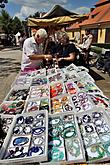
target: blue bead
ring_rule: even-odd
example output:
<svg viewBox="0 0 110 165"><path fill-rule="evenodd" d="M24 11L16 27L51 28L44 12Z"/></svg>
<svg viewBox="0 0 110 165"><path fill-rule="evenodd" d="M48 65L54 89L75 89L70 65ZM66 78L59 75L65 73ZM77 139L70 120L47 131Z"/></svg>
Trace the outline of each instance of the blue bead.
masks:
<svg viewBox="0 0 110 165"><path fill-rule="evenodd" d="M29 138L25 137L17 137L19 138L15 138L13 142L13 145L16 146L21 146L29 142Z"/></svg>

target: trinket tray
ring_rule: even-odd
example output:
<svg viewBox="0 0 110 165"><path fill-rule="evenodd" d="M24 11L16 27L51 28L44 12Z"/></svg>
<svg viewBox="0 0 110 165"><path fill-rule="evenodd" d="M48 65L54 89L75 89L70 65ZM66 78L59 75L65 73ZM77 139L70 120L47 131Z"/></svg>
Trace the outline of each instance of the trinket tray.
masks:
<svg viewBox="0 0 110 165"><path fill-rule="evenodd" d="M78 69L78 67L72 63L73 64L71 64L65 68L65 71L69 72L72 71L77 71Z"/></svg>
<svg viewBox="0 0 110 165"><path fill-rule="evenodd" d="M107 112L106 113L102 107L94 107L91 111L80 113L78 115L78 121L81 133L83 139L84 147L85 145L85 150L87 154L87 159L88 163L95 163L107 161L109 160L109 156L110 150L109 152L110 143L109 138L110 140L110 120L109 120Z"/></svg>
<svg viewBox="0 0 110 165"><path fill-rule="evenodd" d="M100 87L96 87L98 86L91 81L86 81L85 84L85 89L87 93L92 94L102 94L103 96L103 92L98 88Z"/></svg>
<svg viewBox="0 0 110 165"><path fill-rule="evenodd" d="M51 114L65 112L70 111L74 111L74 107L72 103L71 98L68 94L63 94L63 95L56 97L55 96L52 100L51 98L51 106L50 110L51 108L50 112Z"/></svg>
<svg viewBox="0 0 110 165"><path fill-rule="evenodd" d="M26 100L28 95L29 95L29 89L27 88L21 88L17 87L19 88L12 88L7 95L4 100L7 101L17 101L18 99L18 101L22 100Z"/></svg>
<svg viewBox="0 0 110 165"><path fill-rule="evenodd" d="M40 163L43 165L50 165L68 163L76 163L85 162L85 154L84 149L82 145L82 142L79 130L77 123L76 117L73 112L68 112L68 113L49 115L49 132L48 137L49 141L48 146L48 150L51 152L48 152L48 162ZM66 155L68 156L65 156Z"/></svg>
<svg viewBox="0 0 110 165"><path fill-rule="evenodd" d="M81 71L89 72L89 69L85 68L87 67L82 66L78 66L77 71L78 72L83 72Z"/></svg>
<svg viewBox="0 0 110 165"><path fill-rule="evenodd" d="M48 76L48 79L49 83L55 83L57 81L61 81L59 80L64 81L65 79L64 74L61 72L57 72L59 73L56 73L52 75Z"/></svg>
<svg viewBox="0 0 110 165"><path fill-rule="evenodd" d="M0 160L0 164L10 163L14 164L18 163L20 164L27 163L31 163L45 161L47 160L47 156L48 136L48 112L46 111L36 111L38 112L34 112L26 113L22 115L16 115L16 117L14 123L10 132L8 135L9 137L7 141L4 142L8 145L4 145L4 149L2 152L2 160Z"/></svg>
<svg viewBox="0 0 110 165"><path fill-rule="evenodd" d="M31 87L32 86L44 85L48 83L48 81L47 77L36 77L32 79Z"/></svg>
<svg viewBox="0 0 110 165"><path fill-rule="evenodd" d="M105 96L106 95L98 94L89 94L89 95L94 103L95 105L99 107L100 106L108 110L110 110L110 99Z"/></svg>
<svg viewBox="0 0 110 165"><path fill-rule="evenodd" d="M32 71L28 72L19 71L21 72L18 73L18 77L19 76L31 77ZM17 78L17 77L16 76L16 78Z"/></svg>
<svg viewBox="0 0 110 165"><path fill-rule="evenodd" d="M65 86L63 82L61 81L51 84L50 85L50 97L52 98L63 94L66 93Z"/></svg>
<svg viewBox="0 0 110 165"><path fill-rule="evenodd" d="M34 71L31 73L31 77L46 76L46 69L44 68L42 69L41 69Z"/></svg>
<svg viewBox="0 0 110 165"><path fill-rule="evenodd" d="M30 100L37 99L37 100L41 98L48 98L46 97L50 98L50 86L47 84L43 85L35 86L31 86L30 89L28 99Z"/></svg>
<svg viewBox="0 0 110 165"><path fill-rule="evenodd" d="M23 113L24 107L25 102L21 100L22 101L3 101L3 102L0 106L0 113L14 115Z"/></svg>
<svg viewBox="0 0 110 165"><path fill-rule="evenodd" d="M9 130L12 126L14 121L15 116L13 115L8 115L4 114L6 115L2 114L1 113L0 117L2 120L2 124L1 122L2 126L2 129L4 130L2 130L4 134L2 134L3 136L3 138L0 138L0 157L1 159L1 154L3 151L4 145L7 145L3 142L7 139L8 139L7 133L8 135Z"/></svg>
<svg viewBox="0 0 110 165"><path fill-rule="evenodd" d="M67 72L63 73L65 74L65 79L66 81L71 80L78 79L79 77L76 71L69 71L71 72Z"/></svg>
<svg viewBox="0 0 110 165"><path fill-rule="evenodd" d="M13 83L12 82L11 88L17 88L18 86L21 87L25 87L23 86L30 87L32 79L31 77L22 76L18 76Z"/></svg>
<svg viewBox="0 0 110 165"><path fill-rule="evenodd" d="M74 79L73 81L77 86L79 90L85 90L85 86L86 86L85 82L84 82L77 78L78 79Z"/></svg>
<svg viewBox="0 0 110 165"><path fill-rule="evenodd" d="M89 81L95 82L95 80L90 76L91 75L87 73L89 72L83 71L77 73L81 80L86 81L84 82Z"/></svg>
<svg viewBox="0 0 110 165"><path fill-rule="evenodd" d="M50 68L52 69L47 69L47 76L50 75L57 73L57 69L55 68Z"/></svg>
<svg viewBox="0 0 110 165"><path fill-rule="evenodd" d="M65 82L66 89L68 94L73 95L71 94L76 94L79 90L77 86L74 82L70 81L69 80L66 84Z"/></svg>
<svg viewBox="0 0 110 165"><path fill-rule="evenodd" d="M74 112L77 113L85 111L91 110L95 105L92 101L88 94L84 91L81 91L73 95L71 95L73 106L74 104L75 110Z"/></svg>
<svg viewBox="0 0 110 165"><path fill-rule="evenodd" d="M43 98L37 99L39 100L34 99L30 101L28 100L25 105L25 109L24 107L25 111L25 112L29 112L43 110L47 110L49 113L50 109L50 100L47 96L47 98Z"/></svg>

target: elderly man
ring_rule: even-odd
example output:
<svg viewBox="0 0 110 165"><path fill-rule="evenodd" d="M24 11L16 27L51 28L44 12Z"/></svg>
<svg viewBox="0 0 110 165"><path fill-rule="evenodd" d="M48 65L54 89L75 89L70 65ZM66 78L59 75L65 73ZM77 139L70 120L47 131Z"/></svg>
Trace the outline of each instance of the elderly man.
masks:
<svg viewBox="0 0 110 165"><path fill-rule="evenodd" d="M24 71L33 70L38 69L43 66L43 60L47 59L50 60L52 59L52 56L50 55L44 55L43 52L43 44L45 40L47 37L47 31L46 33L45 29L39 29L34 36L31 37L26 39L24 42L23 48L23 52L21 66L21 70Z"/></svg>

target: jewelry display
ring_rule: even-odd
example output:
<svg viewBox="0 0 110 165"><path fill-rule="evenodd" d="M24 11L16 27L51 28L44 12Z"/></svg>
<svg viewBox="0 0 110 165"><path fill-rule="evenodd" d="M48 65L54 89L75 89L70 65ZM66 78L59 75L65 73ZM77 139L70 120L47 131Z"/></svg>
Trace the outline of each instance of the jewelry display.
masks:
<svg viewBox="0 0 110 165"><path fill-rule="evenodd" d="M110 140L110 133L106 133L108 134L100 134L99 136L102 143L107 143L108 142L109 144Z"/></svg>
<svg viewBox="0 0 110 165"><path fill-rule="evenodd" d="M24 108L24 101L5 101L1 104L0 109L0 113L7 114L11 114L9 115L13 114L13 115L17 114L22 113L22 112Z"/></svg>
<svg viewBox="0 0 110 165"><path fill-rule="evenodd" d="M96 95L91 94L89 95L96 106L100 106L106 108L110 108L110 100L106 97L100 94L94 94Z"/></svg>
<svg viewBox="0 0 110 165"><path fill-rule="evenodd" d="M72 82L67 82L66 85L67 92L70 94L76 94L78 91L76 84Z"/></svg>
<svg viewBox="0 0 110 165"><path fill-rule="evenodd" d="M74 159L75 160L79 159L83 159L83 157L81 149L81 145L79 140L74 138L71 138L71 141L70 139L66 139L65 143L66 143L67 154L68 160L73 160Z"/></svg>
<svg viewBox="0 0 110 165"><path fill-rule="evenodd" d="M110 157L110 142L103 144L104 148L106 151L108 157Z"/></svg>
<svg viewBox="0 0 110 165"><path fill-rule="evenodd" d="M57 97L57 98L51 100L51 109L52 109L51 113L55 113L68 111L72 111L74 109L72 103L70 99L70 97L65 95L66 96L61 97Z"/></svg>
<svg viewBox="0 0 110 165"><path fill-rule="evenodd" d="M9 131L10 126L11 127L13 120L14 116L10 115L6 115L2 114L0 116L0 151L1 149L5 139L6 138Z"/></svg>
<svg viewBox="0 0 110 165"><path fill-rule="evenodd" d="M25 83L25 86L30 86L31 84L31 78L24 76L19 76L12 85L15 87L16 85L16 87L19 86L24 86Z"/></svg>
<svg viewBox="0 0 110 165"><path fill-rule="evenodd" d="M47 69L47 75L55 74L57 72L56 68L50 68L52 69Z"/></svg>
<svg viewBox="0 0 110 165"><path fill-rule="evenodd" d="M99 143L100 144L93 145L87 148L88 161L89 160L94 160L104 158L106 155L105 151L103 146Z"/></svg>
<svg viewBox="0 0 110 165"><path fill-rule="evenodd" d="M88 96L85 92L79 92L78 94L72 95L72 101L74 105L77 112L86 111L84 110L89 110L93 107L93 103L92 102Z"/></svg>
<svg viewBox="0 0 110 165"><path fill-rule="evenodd" d="M89 113L89 115L85 113L78 117L78 121L80 128L80 129L82 136L85 147L85 148L87 155L88 161L92 162L93 161L98 161L98 160L107 158L107 155L109 158L109 151L110 145L109 147L110 139L110 128L107 121L105 113L99 110L97 111L94 110L93 112Z"/></svg>
<svg viewBox="0 0 110 165"><path fill-rule="evenodd" d="M75 119L73 114L66 114L68 115L57 116L55 115L50 118L49 119L49 133L48 131L49 139L49 154L48 152L49 161L55 161L64 160L63 153L65 156L65 152L67 152L67 157L68 161L71 160L80 160L84 159L83 154L81 153L83 153L80 141L78 135L76 126ZM65 147L64 144L64 140L65 142ZM65 99L66 101L66 98Z"/></svg>
<svg viewBox="0 0 110 165"><path fill-rule="evenodd" d="M37 147L39 146L34 146L30 148L28 154L28 156L38 156L43 154L44 152L44 150L41 146Z"/></svg>
<svg viewBox="0 0 110 165"><path fill-rule="evenodd" d="M47 78L45 77L41 77L43 78L33 78L32 81L31 85L34 86L38 85L42 85L47 84Z"/></svg>
<svg viewBox="0 0 110 165"><path fill-rule="evenodd" d="M82 67L78 67L73 64L67 67L62 69L58 69L54 68L48 69L49 68L25 72L21 72L12 85L12 88L0 106L0 111L3 121L0 134L2 138L0 136L0 164L17 164L39 163L42 165L50 165L66 163L66 164L73 163L85 163L87 160L87 163L96 163L103 162L110 159L110 126L109 113L110 101L103 93L95 84L94 80L89 74L87 69ZM7 117L3 117L8 113ZM12 114L16 115L14 118Z"/></svg>
<svg viewBox="0 0 110 165"><path fill-rule="evenodd" d="M10 101L21 100L26 100L26 99L28 95L29 89L23 89L21 90L17 89L19 90L14 90L10 91L9 95L7 96L6 101Z"/></svg>
<svg viewBox="0 0 110 165"><path fill-rule="evenodd" d="M59 83L57 83L50 85L50 97L52 98L56 96L58 96L64 93L65 93L65 88L63 83L57 82Z"/></svg>
<svg viewBox="0 0 110 165"><path fill-rule="evenodd" d="M49 161L56 161L65 160L65 153L63 148L59 148L51 147L53 148L49 149L48 153L48 157Z"/></svg>
<svg viewBox="0 0 110 165"><path fill-rule="evenodd" d="M49 97L50 96L49 87L48 85L43 85L39 86L31 86L30 89L29 99L33 99L34 98L38 99L42 97Z"/></svg>
<svg viewBox="0 0 110 165"><path fill-rule="evenodd" d="M55 81L59 81L64 79L64 76L62 72L58 72L60 73L56 73L50 76L48 76L49 83L53 83L52 82L54 83Z"/></svg>
<svg viewBox="0 0 110 165"><path fill-rule="evenodd" d="M36 70L31 72L31 76L32 78L35 77L42 76L46 76L46 69L44 68L42 69Z"/></svg>
<svg viewBox="0 0 110 165"><path fill-rule="evenodd" d="M89 134L87 134L83 137L84 143L86 146L90 146L97 143L101 143L101 142L97 134L98 133L93 133L91 134L87 135Z"/></svg>
<svg viewBox="0 0 110 165"><path fill-rule="evenodd" d="M37 111L37 112L26 114L19 115L16 117L16 121L15 125L13 129L13 132L10 139L10 143L8 145L6 152L4 156L5 159L13 159L13 161L15 161L17 160L13 158L19 158L26 157L30 159L30 157L34 157L34 159L39 160L40 158L38 157L40 154L41 158L41 160L47 160L47 155L45 151L47 151L47 137L46 139L47 133L47 127L48 123L47 112L45 111Z"/></svg>

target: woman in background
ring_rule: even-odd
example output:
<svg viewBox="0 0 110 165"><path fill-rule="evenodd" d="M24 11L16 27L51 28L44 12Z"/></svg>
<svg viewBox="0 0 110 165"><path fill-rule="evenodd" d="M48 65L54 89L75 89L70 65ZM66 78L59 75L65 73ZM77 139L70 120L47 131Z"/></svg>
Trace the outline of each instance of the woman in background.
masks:
<svg viewBox="0 0 110 165"><path fill-rule="evenodd" d="M57 61L60 68L70 65L72 63L76 64L77 58L76 59L77 54L77 50L74 44L73 43L69 43L69 39L68 34L64 31L58 31L56 34L58 43L57 46L56 51Z"/></svg>

